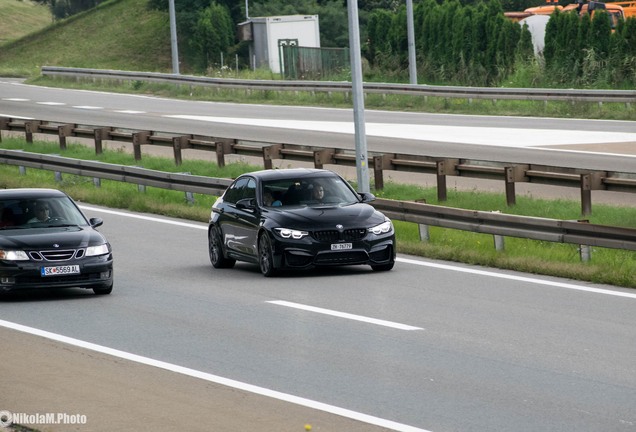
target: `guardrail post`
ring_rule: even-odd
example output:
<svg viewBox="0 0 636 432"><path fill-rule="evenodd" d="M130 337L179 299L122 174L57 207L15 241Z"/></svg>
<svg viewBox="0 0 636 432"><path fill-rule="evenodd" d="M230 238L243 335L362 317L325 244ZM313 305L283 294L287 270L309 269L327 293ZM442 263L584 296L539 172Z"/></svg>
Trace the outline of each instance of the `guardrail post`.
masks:
<svg viewBox="0 0 636 432"><path fill-rule="evenodd" d="M39 127L42 122L37 120L33 120L31 121L27 121L24 123L25 127L25 138L28 144L29 143L33 143L33 134L38 132L39 131Z"/></svg>
<svg viewBox="0 0 636 432"><path fill-rule="evenodd" d="M510 167L505 167L505 184L507 205L512 206L516 205L516 198L515 183L521 181L528 181L528 177L524 175L526 171L529 168L528 165L517 165Z"/></svg>
<svg viewBox="0 0 636 432"><path fill-rule="evenodd" d="M418 227L419 231L420 241L427 242L430 240L430 235L429 226L424 224L419 224Z"/></svg>
<svg viewBox="0 0 636 432"><path fill-rule="evenodd" d="M151 131L139 131L141 132L136 132L132 134L132 141L135 161L140 161L142 157L141 150L141 145L146 144L151 144L149 138L151 135Z"/></svg>
<svg viewBox="0 0 636 432"><path fill-rule="evenodd" d="M335 149L324 149L320 150L314 150L314 166L318 169L322 169L324 164L333 164L334 162L333 156L335 153Z"/></svg>
<svg viewBox="0 0 636 432"><path fill-rule="evenodd" d="M589 173L581 174L580 179L582 214L584 216L590 215L592 212L591 191L595 189L603 189L602 178L606 176L606 174L598 172L593 172Z"/></svg>
<svg viewBox="0 0 636 432"><path fill-rule="evenodd" d="M189 136L180 136L178 137L172 137L172 141L175 163L179 167L182 163L182 149L188 147L188 142Z"/></svg>
<svg viewBox="0 0 636 432"><path fill-rule="evenodd" d="M230 154L234 153L233 146L236 141L234 140L225 140L221 139L221 140L217 139L215 142L215 148L217 159L217 165L221 168L225 167L225 154Z"/></svg>
<svg viewBox="0 0 636 432"><path fill-rule="evenodd" d="M494 243L496 251L500 252L504 250L505 248L505 244L504 237L500 235L493 235L494 241Z"/></svg>
<svg viewBox="0 0 636 432"><path fill-rule="evenodd" d="M394 154L382 154L384 155L373 156L374 181L375 189L378 190L382 190L384 187L383 170L392 168L392 160L396 158Z"/></svg>
<svg viewBox="0 0 636 432"><path fill-rule="evenodd" d="M103 154L103 140L107 140L110 136L111 127L104 127L102 128L98 128L94 129L94 136L95 150L96 154Z"/></svg>
<svg viewBox="0 0 636 432"><path fill-rule="evenodd" d="M0 142L2 142L2 130L10 130L10 125L9 127L10 122L10 118L0 117Z"/></svg>
<svg viewBox="0 0 636 432"><path fill-rule="evenodd" d="M273 169L273 159L280 159L282 156L281 149L282 151L283 145L281 144L274 144L274 145L263 147L263 161L264 169Z"/></svg>
<svg viewBox="0 0 636 432"><path fill-rule="evenodd" d="M447 190L446 175L457 175L457 168L458 160L456 159L447 159L445 160L440 160L436 162L437 174L437 193L438 201L447 201Z"/></svg>
<svg viewBox="0 0 636 432"><path fill-rule="evenodd" d="M66 137L71 136L73 136L73 131L75 127L75 125L71 124L66 124L64 125L58 126L58 132L60 149L62 150L66 149L66 143L67 145Z"/></svg>

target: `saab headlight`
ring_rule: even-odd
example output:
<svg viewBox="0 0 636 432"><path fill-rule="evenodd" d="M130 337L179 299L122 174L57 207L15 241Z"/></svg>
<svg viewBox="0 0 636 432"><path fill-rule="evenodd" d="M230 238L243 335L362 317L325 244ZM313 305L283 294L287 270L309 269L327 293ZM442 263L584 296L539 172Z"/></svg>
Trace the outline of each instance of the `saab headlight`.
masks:
<svg viewBox="0 0 636 432"><path fill-rule="evenodd" d="M392 223L390 220L386 220L385 222L379 225L369 228L368 231L376 235L386 234L387 233L392 232L393 228Z"/></svg>
<svg viewBox="0 0 636 432"><path fill-rule="evenodd" d="M85 256L95 256L104 255L109 253L109 249L107 244L101 244L103 245L93 246L87 247Z"/></svg>
<svg viewBox="0 0 636 432"><path fill-rule="evenodd" d="M29 260L29 258L25 251L18 250L0 250L0 259L2 260L13 261L22 261Z"/></svg>
<svg viewBox="0 0 636 432"><path fill-rule="evenodd" d="M285 239L287 239L291 238L296 240L301 239L309 234L308 233L307 231L303 231L285 228L276 228L275 230L277 234L281 237Z"/></svg>

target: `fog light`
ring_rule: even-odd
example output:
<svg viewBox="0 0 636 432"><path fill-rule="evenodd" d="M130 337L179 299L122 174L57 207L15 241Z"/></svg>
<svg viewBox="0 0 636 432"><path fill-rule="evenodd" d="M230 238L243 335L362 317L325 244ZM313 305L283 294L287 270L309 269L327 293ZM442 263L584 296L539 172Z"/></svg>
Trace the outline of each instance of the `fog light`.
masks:
<svg viewBox="0 0 636 432"><path fill-rule="evenodd" d="M0 284L15 284L15 278L13 277L0 277Z"/></svg>

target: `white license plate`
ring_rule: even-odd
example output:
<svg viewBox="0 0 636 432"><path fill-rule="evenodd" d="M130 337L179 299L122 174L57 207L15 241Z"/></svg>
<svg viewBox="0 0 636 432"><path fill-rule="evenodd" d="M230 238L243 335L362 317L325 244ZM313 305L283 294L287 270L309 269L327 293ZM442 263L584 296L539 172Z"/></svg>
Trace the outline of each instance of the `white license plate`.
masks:
<svg viewBox="0 0 636 432"><path fill-rule="evenodd" d="M72 274L80 274L80 269L79 265L67 265L69 266L64 266L42 267L41 270L41 276L45 277L46 276L58 276Z"/></svg>
<svg viewBox="0 0 636 432"><path fill-rule="evenodd" d="M348 250L352 249L352 243L338 243L334 244L331 244L331 250Z"/></svg>

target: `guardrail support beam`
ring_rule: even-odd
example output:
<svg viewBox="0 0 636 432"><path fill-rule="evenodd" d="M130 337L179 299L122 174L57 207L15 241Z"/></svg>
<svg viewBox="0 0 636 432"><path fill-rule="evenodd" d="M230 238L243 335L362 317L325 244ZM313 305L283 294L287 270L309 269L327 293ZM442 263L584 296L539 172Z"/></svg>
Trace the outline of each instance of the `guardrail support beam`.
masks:
<svg viewBox="0 0 636 432"><path fill-rule="evenodd" d="M235 140L216 140L215 143L215 148L217 159L217 165L221 168L225 167L225 154L230 154L234 153L233 146Z"/></svg>
<svg viewBox="0 0 636 432"><path fill-rule="evenodd" d="M265 169L273 169L273 159L282 159L282 154L281 149L282 151L283 145L281 144L274 144L274 145L263 147L263 163Z"/></svg>
<svg viewBox="0 0 636 432"><path fill-rule="evenodd" d="M182 163L182 149L188 148L188 143L189 137L187 136L172 137L172 142L175 164L179 167Z"/></svg>
<svg viewBox="0 0 636 432"><path fill-rule="evenodd" d="M507 205L512 206L516 205L516 199L515 182L527 182L528 178L525 174L526 170L529 169L529 165L517 165L513 166L504 168L505 174L505 184Z"/></svg>
<svg viewBox="0 0 636 432"><path fill-rule="evenodd" d="M395 157L394 153L381 155L373 156L374 182L375 188L377 190L381 190L384 188L384 184L383 171L386 169L392 169L392 161Z"/></svg>
<svg viewBox="0 0 636 432"><path fill-rule="evenodd" d="M75 125L73 124L64 124L66 125L62 125L58 126L58 133L60 149L62 150L66 149L66 145L67 143L66 139L68 136L72 136L74 135L74 131Z"/></svg>
<svg viewBox="0 0 636 432"><path fill-rule="evenodd" d="M24 123L25 127L25 138L28 144L29 143L33 143L33 134L39 132L39 126L40 126L42 122L38 120L34 120L30 121L27 121Z"/></svg>
<svg viewBox="0 0 636 432"><path fill-rule="evenodd" d="M150 136L153 134L149 131L139 131L141 132L136 132L132 134L132 139L133 149L135 161L140 161L142 158L141 145L147 144L151 144Z"/></svg>
<svg viewBox="0 0 636 432"><path fill-rule="evenodd" d="M94 136L95 150L96 154L103 154L103 140L110 138L110 134L111 128L109 127L103 127L99 128L94 128Z"/></svg>
<svg viewBox="0 0 636 432"><path fill-rule="evenodd" d="M333 164L335 163L334 159L335 149L331 148L332 149L323 149L314 151L314 164L315 168L319 169L323 169L324 164Z"/></svg>
<svg viewBox="0 0 636 432"><path fill-rule="evenodd" d="M440 160L436 162L437 178L437 193L438 201L442 202L447 200L447 190L446 175L458 175L457 166L459 163L459 159L446 159L444 160Z"/></svg>
<svg viewBox="0 0 636 432"><path fill-rule="evenodd" d="M607 173L594 172L581 174L580 179L581 199L582 213L583 217L592 214L592 208L591 191L594 190L604 189L602 178L607 176Z"/></svg>

